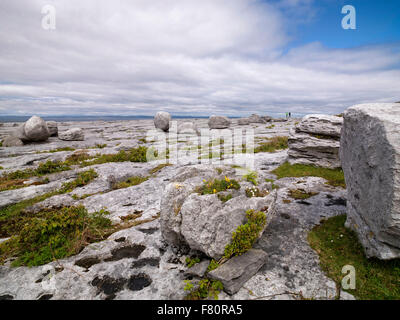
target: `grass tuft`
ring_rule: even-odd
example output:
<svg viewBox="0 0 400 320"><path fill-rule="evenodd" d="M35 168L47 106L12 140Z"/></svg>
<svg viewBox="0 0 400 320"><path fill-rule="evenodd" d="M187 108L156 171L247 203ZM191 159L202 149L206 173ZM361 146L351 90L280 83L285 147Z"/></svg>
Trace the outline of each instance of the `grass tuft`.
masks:
<svg viewBox="0 0 400 320"><path fill-rule="evenodd" d="M328 184L337 187L346 187L345 182L344 175L342 169L331 169L313 166L311 165L295 164L291 165L291 164L287 162L270 172L276 175L278 179L289 177L304 177L311 176L320 177L326 179Z"/></svg>
<svg viewBox="0 0 400 320"><path fill-rule="evenodd" d="M308 240L312 248L318 253L322 270L331 278L332 278L340 289L342 279L345 275L341 272L344 265L350 265L354 267L356 271L356 290L345 290L357 298L364 300L384 300L389 299L396 300L400 300L400 259L388 261L383 261L376 259L367 259L364 254L363 248L359 242L356 233L351 230L344 227L346 216L342 215L327 219L310 231L308 235Z"/></svg>
<svg viewBox="0 0 400 320"><path fill-rule="evenodd" d="M284 136L278 136L271 138L268 142L264 142L259 145L260 146L255 147L254 151L255 153L266 152L274 152L278 150L283 150L288 148L288 137Z"/></svg>

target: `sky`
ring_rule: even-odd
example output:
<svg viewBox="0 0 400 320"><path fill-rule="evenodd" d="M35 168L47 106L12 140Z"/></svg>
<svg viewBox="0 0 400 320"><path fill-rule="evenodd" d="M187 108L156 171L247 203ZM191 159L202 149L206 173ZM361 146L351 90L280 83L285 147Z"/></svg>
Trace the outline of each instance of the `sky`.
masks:
<svg viewBox="0 0 400 320"><path fill-rule="evenodd" d="M400 0L392 0L151 0L0 0L0 115L152 115L159 111L167 111L173 115L205 116L214 114L230 116L247 116L253 113L264 115L277 115L287 112L297 115L316 113L336 114L357 103L400 101ZM347 15L341 12L344 5L351 5L355 8L356 29L342 29L342 19ZM51 5L55 10L55 29L48 29L49 17L42 7Z"/></svg>

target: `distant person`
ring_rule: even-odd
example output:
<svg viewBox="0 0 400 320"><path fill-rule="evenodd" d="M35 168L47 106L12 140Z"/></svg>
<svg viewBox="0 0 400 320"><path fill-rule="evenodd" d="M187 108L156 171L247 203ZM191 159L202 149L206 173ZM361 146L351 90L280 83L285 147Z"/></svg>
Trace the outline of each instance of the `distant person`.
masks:
<svg viewBox="0 0 400 320"><path fill-rule="evenodd" d="M291 112L289 112L289 118L291 118Z"/></svg>

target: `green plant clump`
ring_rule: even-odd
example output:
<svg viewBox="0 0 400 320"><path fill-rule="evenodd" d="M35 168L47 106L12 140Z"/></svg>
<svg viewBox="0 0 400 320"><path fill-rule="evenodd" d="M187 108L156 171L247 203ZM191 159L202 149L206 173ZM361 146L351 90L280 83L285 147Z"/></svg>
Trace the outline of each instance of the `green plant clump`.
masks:
<svg viewBox="0 0 400 320"><path fill-rule="evenodd" d="M318 195L318 193L312 192L306 192L305 190L301 189L297 189L295 190L289 190L289 196L293 198L293 199L297 199L302 200L307 199L313 196Z"/></svg>
<svg viewBox="0 0 400 320"><path fill-rule="evenodd" d="M122 150L115 154L109 154L99 155L89 161L83 161L80 166L90 166L90 165L107 163L116 162L147 162L146 154L147 152L147 148L143 146L139 146L139 147L131 149L128 151Z"/></svg>
<svg viewBox="0 0 400 320"><path fill-rule="evenodd" d="M7 241L0 244L0 263L10 257L18 257L13 261L12 266L18 266L22 265L31 266L36 266L45 264L57 259L64 258L79 253L87 244L105 239L108 236L113 232L113 228L109 219L104 216L109 213L103 211L97 212L89 215L83 206L76 207L65 207L59 210L44 210L38 213L21 215L15 221L14 232L16 233Z"/></svg>
<svg viewBox="0 0 400 320"><path fill-rule="evenodd" d="M321 177L327 180L327 184L337 187L346 187L345 183L344 174L342 169L331 169L313 166L312 165L294 164L292 165L287 162L271 172L276 175L278 179L286 177L303 177L310 176Z"/></svg>
<svg viewBox="0 0 400 320"><path fill-rule="evenodd" d="M240 185L236 180L225 177L225 179L221 179L221 180L217 179L207 182L208 181L203 181L205 182L203 186L199 188L198 192L203 195L208 194L214 194L223 191L231 189L235 189L236 190L240 189Z"/></svg>
<svg viewBox="0 0 400 320"><path fill-rule="evenodd" d="M122 182L113 185L113 189L115 190L118 189L127 188L129 187L138 185L148 180L149 177L135 176L133 176Z"/></svg>
<svg viewBox="0 0 400 320"><path fill-rule="evenodd" d="M77 177L74 181L70 182L64 183L59 191L59 193L66 193L70 192L76 188L78 187L82 187L86 185L93 180L98 177L98 176L95 170L92 169L78 173Z"/></svg>
<svg viewBox="0 0 400 320"><path fill-rule="evenodd" d="M312 248L318 253L321 267L326 274L336 282L339 289L343 278L342 269L345 265L350 265L354 267L356 272L356 289L351 289L345 290L359 299L366 300L381 300L385 299L400 300L400 259L396 259L388 261L384 261L373 258L367 259L364 254L363 248L359 242L356 233L344 226L346 219L345 214L327 219L310 231L308 235L308 240Z"/></svg>
<svg viewBox="0 0 400 320"><path fill-rule="evenodd" d="M220 266L219 264L216 260L212 259L208 267L207 268L206 272L211 272L211 271L216 269Z"/></svg>
<svg viewBox="0 0 400 320"><path fill-rule="evenodd" d="M195 258L187 257L185 260L187 267L190 268L194 266L196 264L200 262L200 258L196 257Z"/></svg>
<svg viewBox="0 0 400 320"><path fill-rule="evenodd" d="M197 288L194 288L194 285L188 280L185 281L185 286L184 290L190 292L185 298L185 300L203 300L209 298L214 298L214 300L218 300L218 295L223 289L223 285L220 281L207 279L203 279L199 281Z"/></svg>
<svg viewBox="0 0 400 320"><path fill-rule="evenodd" d="M218 194L218 198L220 201L225 203L226 202L232 199L233 195L232 197L232 194L222 195L224 194Z"/></svg>
<svg viewBox="0 0 400 320"><path fill-rule="evenodd" d="M265 212L260 211L248 210L246 213L247 223L239 226L233 234L231 243L226 246L224 252L223 258L228 259L233 256L241 255L251 249L258 237L260 233L263 229L266 224L266 216Z"/></svg>
<svg viewBox="0 0 400 320"><path fill-rule="evenodd" d="M257 186L258 183L257 182L258 175L257 172L253 171L251 171L249 172L242 177L247 181L250 182L254 185Z"/></svg>
<svg viewBox="0 0 400 320"><path fill-rule="evenodd" d="M265 152L274 152L278 150L283 150L288 148L288 137L284 136L279 136L271 138L268 142L266 142L262 143L254 149L255 154L256 153Z"/></svg>

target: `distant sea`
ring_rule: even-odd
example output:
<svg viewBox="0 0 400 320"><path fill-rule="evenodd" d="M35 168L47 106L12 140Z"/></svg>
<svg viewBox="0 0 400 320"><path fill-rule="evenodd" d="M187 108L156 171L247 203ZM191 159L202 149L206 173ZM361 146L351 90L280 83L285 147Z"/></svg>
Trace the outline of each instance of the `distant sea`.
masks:
<svg viewBox="0 0 400 320"><path fill-rule="evenodd" d="M61 116L41 116L44 120L49 121L56 121L60 122L65 121L115 121L128 120L149 119L153 119L153 116L143 116L139 115L133 116L112 116L106 115L100 116L82 115L72 116L65 115ZM0 115L0 122L24 122L28 120L31 116L22 116L4 115ZM207 119L209 116L172 116L173 119Z"/></svg>

